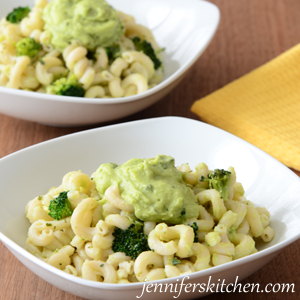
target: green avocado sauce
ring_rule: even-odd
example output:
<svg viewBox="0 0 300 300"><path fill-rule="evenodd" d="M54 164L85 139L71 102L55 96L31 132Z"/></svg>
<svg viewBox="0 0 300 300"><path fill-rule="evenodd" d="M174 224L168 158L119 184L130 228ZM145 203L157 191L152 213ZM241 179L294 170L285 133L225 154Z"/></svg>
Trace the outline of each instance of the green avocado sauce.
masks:
<svg viewBox="0 0 300 300"><path fill-rule="evenodd" d="M43 14L43 18L45 22L45 29L52 33L52 43L57 49L61 51L74 41L78 41L89 50L93 51L99 46L107 47L117 43L124 32L124 26L117 13L106 1L102 0L52 0L45 8Z"/></svg>
<svg viewBox="0 0 300 300"><path fill-rule="evenodd" d="M141 220L146 221L165 222L169 224L175 224L182 223L186 219L199 217L199 206L195 195L193 191L184 181L183 177L184 173L179 171L174 165L174 160L171 156L159 155L154 158L146 159L140 159L134 158L121 165L110 163L103 164L96 170L95 177L96 188L102 198L107 188L113 185L118 185L121 196L125 201L133 205L136 217Z"/></svg>

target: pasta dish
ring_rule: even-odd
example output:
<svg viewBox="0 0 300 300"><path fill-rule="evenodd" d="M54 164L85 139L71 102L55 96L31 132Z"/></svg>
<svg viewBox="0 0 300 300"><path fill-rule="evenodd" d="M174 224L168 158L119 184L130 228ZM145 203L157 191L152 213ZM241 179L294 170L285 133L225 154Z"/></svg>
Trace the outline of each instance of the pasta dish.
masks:
<svg viewBox="0 0 300 300"><path fill-rule="evenodd" d="M274 231L270 226L270 214L265 207L255 207L253 203L246 198L242 184L237 181L234 168L210 170L205 163L199 163L193 171L187 163L176 167L173 157L159 154L155 158L143 159L134 158L120 165L113 163L103 164L90 176L79 171L73 171L66 174L59 186L50 188L48 192L29 201L26 207L26 216L31 223L26 244L27 250L40 259L65 272L89 280L115 284L150 281L173 277L208 269L256 253L256 240L268 242L274 238Z"/></svg>
<svg viewBox="0 0 300 300"><path fill-rule="evenodd" d="M161 49L158 45L151 31L146 27L136 23L134 17L116 10L103 0L54 0L50 2L46 0L36 0L34 8L24 7L17 8L0 21L0 86L16 89L59 95L92 98L111 98L131 96L142 93L153 87L163 80L163 66L161 58Z"/></svg>

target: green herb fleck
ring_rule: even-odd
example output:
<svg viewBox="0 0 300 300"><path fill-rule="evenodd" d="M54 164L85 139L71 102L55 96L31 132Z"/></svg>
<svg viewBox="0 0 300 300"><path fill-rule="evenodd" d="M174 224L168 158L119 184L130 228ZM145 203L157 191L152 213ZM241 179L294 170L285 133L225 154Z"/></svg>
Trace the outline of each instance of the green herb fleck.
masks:
<svg viewBox="0 0 300 300"><path fill-rule="evenodd" d="M183 223L186 219L186 211L184 207L182 211L181 210L180 218L182 221Z"/></svg>
<svg viewBox="0 0 300 300"><path fill-rule="evenodd" d="M197 223L195 222L194 221L192 225L189 224L190 228L191 226L194 232L194 243L197 243L198 241L198 236L197 232L199 228L198 227Z"/></svg>
<svg viewBox="0 0 300 300"><path fill-rule="evenodd" d="M146 190L150 192L153 192L153 186L154 185L150 184L146 186Z"/></svg>
<svg viewBox="0 0 300 300"><path fill-rule="evenodd" d="M172 264L175 265L179 264L182 262L180 260L175 257L174 257L172 261Z"/></svg>

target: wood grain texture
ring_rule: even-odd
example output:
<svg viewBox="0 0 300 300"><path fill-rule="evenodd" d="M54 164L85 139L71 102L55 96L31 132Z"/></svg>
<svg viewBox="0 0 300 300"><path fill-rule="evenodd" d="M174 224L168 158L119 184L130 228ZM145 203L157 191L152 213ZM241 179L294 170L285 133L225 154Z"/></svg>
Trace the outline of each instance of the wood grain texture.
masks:
<svg viewBox="0 0 300 300"><path fill-rule="evenodd" d="M190 112L190 108L193 102L260 66L300 42L300 20L299 16L300 6L300 0L212 0L221 10L221 21L215 37L207 49L181 83L168 95L158 103L143 111L132 116L116 121L121 122L163 116L180 116L198 120L197 116ZM50 285L35 275L25 267L0 243L0 300L81 300L83 299L66 293ZM205 299L227 299L233 300L242 298L246 300L255 299L288 299L293 300L299 299L300 285L300 239L282 251L279 255L263 268L243 281L242 283L259 283L262 288L269 283L295 283L295 293L221 293L210 295ZM117 123L113 122L90 127L70 128L62 128L50 127L16 119L0 114L0 157L40 142L71 133L87 129ZM300 172L293 171L299 176Z"/></svg>

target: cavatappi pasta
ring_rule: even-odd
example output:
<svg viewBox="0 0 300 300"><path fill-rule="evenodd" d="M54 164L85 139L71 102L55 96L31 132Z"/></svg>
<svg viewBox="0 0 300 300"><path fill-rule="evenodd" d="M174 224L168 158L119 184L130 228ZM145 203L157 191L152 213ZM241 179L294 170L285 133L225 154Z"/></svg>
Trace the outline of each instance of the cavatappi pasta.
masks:
<svg viewBox="0 0 300 300"><path fill-rule="evenodd" d="M120 196L118 185L107 188L105 194L106 201L102 201L96 188L94 177L90 177L80 171L74 171L65 175L60 186L51 188L46 194L35 198L28 203L26 209L26 215L31 224L28 233L27 244L27 250L40 259L65 272L86 279L108 283L125 283L149 281L178 276L210 268L256 253L255 240L260 239L265 242L271 241L274 236L274 232L270 225L270 214L265 207L255 207L253 203L245 198L242 184L236 181L236 175L233 166L228 169L231 173L228 189L228 200L223 200L217 190L208 187L208 183L200 180L202 176L206 177L210 172L206 163L200 163L195 167L195 171L191 170L187 163L176 168L183 173L185 184L193 190L199 205L199 214L197 218L183 220L182 224L170 225L162 222L144 221L143 231L148 237L148 243L150 250L141 253L134 259L122 252L113 252L112 247L114 238L113 233L115 227L125 230L131 225L134 218L134 208ZM73 209L72 215L59 220L54 220L49 214L49 202L65 191ZM198 224L196 234L190 225L194 223Z"/></svg>
<svg viewBox="0 0 300 300"><path fill-rule="evenodd" d="M131 96L142 93L153 87L163 80L163 66L156 68L152 60L142 51L137 51L132 38L137 37L150 43L157 57L161 62L160 50L151 31L147 28L136 23L132 16L119 12L117 12L124 25L125 31L118 42L113 46L119 49L116 57L110 58L106 48L99 46L92 53L81 43L75 40L61 52L51 44L52 37L50 32L44 29L43 11L48 4L48 0L36 0L35 5L26 17L16 24L11 23L4 18L0 22L0 86L29 91L52 94L57 94L50 86L59 78L68 78L73 75L84 90L84 97L91 98L110 98ZM32 58L28 56L17 54L16 44L24 38L33 38L40 46L40 51Z"/></svg>

